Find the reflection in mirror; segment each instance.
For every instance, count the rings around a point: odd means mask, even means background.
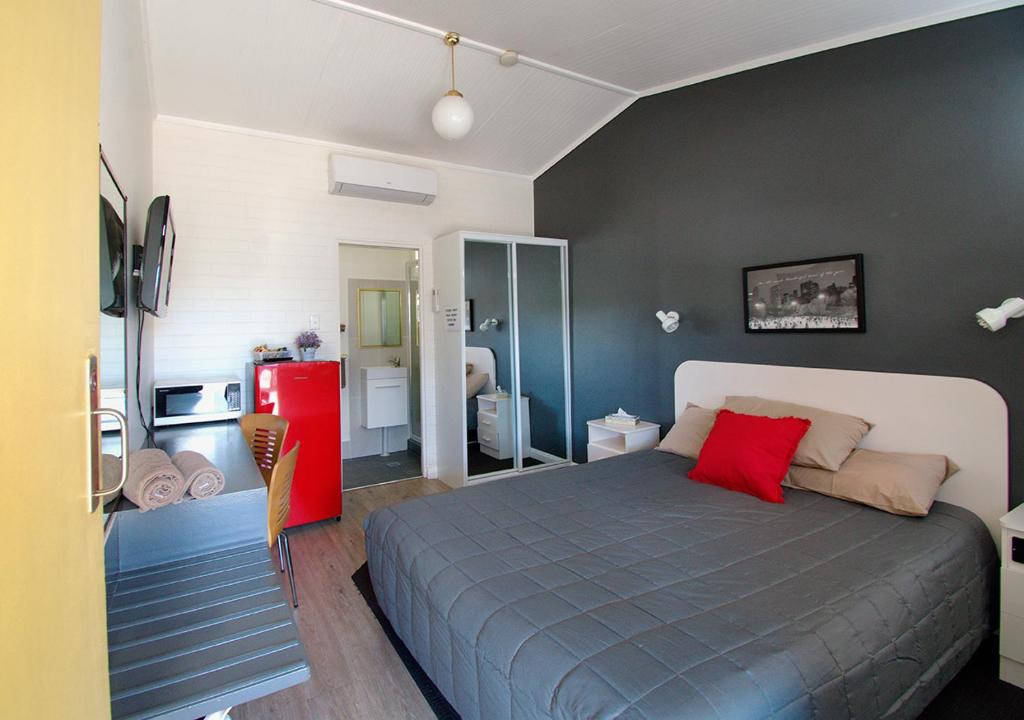
[[[410,435],[418,441],[422,442],[421,414],[420,401],[421,384],[420,369],[420,334],[421,318],[420,295],[420,266],[418,258],[406,264],[406,271],[409,317],[410,326],[412,330],[412,348],[409,356],[410,376],[409,388],[410,392]]]
[[[130,274],[125,219],[127,201],[108,165],[105,156],[101,155],[100,172],[99,225],[99,289],[100,347],[99,354],[100,406],[126,413],[126,315],[127,279]],[[103,431],[103,453],[121,455],[117,423],[111,416],[103,416],[101,427]]]
[[[516,439],[517,417],[523,404],[514,402],[511,394],[515,388],[513,350],[514,325],[512,321],[511,244],[466,240],[464,246],[465,299],[472,302],[474,321],[465,331],[465,343],[467,422],[467,472],[472,477],[516,468]],[[485,318],[496,320],[494,324],[480,322]]]
[[[402,303],[400,290],[359,288],[358,293],[359,347],[402,347],[402,327],[401,322]]]
[[[519,330],[519,361],[521,394],[529,398],[528,419],[524,416],[524,467],[536,463],[562,462],[568,458],[566,402],[566,381],[563,292],[562,247],[517,243],[515,247],[516,257]]]

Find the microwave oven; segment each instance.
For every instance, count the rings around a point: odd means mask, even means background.
[[[204,381],[192,381],[160,382],[154,383],[152,396],[153,426],[162,426],[209,422],[240,418],[242,411],[242,383],[236,379],[219,379]]]

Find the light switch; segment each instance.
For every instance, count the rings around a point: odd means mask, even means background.
[[[311,314],[309,318],[309,329],[314,330],[320,329],[320,320],[319,315],[315,314]]]

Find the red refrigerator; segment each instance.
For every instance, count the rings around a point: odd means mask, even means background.
[[[342,511],[342,492],[339,363],[334,361],[272,363],[253,366],[254,412],[276,414],[290,421],[282,453],[288,452],[297,442],[301,444],[292,486],[290,515],[286,528],[340,516]]]

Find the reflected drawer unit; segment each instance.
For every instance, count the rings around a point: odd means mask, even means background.
[[[478,404],[477,419],[477,438],[481,452],[499,460],[512,458],[515,454],[514,435],[514,422],[511,403],[512,397],[507,394],[499,395],[491,393],[476,395]],[[520,417],[523,454],[527,457],[530,452],[529,397],[520,396]]]

